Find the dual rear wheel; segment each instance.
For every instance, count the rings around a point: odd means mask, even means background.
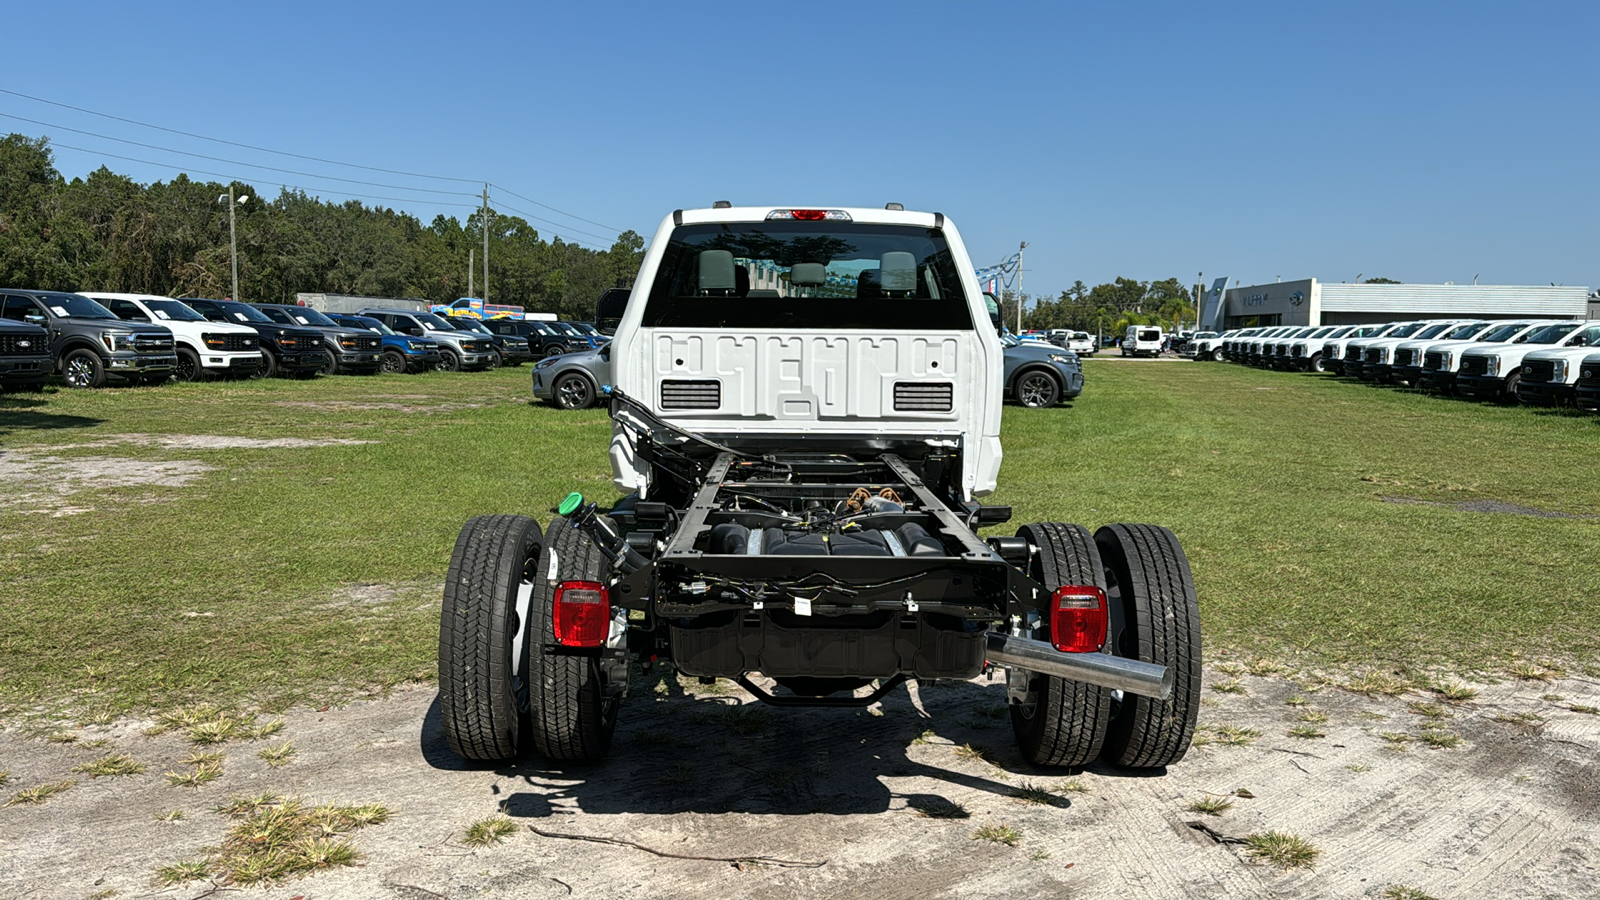
[[[1175,682],[1170,698],[1159,700],[1056,677],[1027,673],[1025,701],[1011,704],[1013,729],[1020,749],[1031,763],[1050,766],[1081,766],[1099,758],[1113,765],[1132,768],[1161,768],[1182,759],[1193,738],[1200,701],[1201,647],[1197,601],[1187,560],[1175,535],[1167,528],[1151,525],[1107,525],[1091,536],[1083,526],[1048,523],[1028,525],[1018,531],[1035,549],[1029,575],[1046,586],[1093,585],[1106,589],[1110,615],[1105,653],[1174,668]],[[1047,619],[1032,636],[1049,641]]]
[[[496,515],[472,518],[459,535],[448,570],[441,615],[439,664],[441,716],[448,745],[467,760],[509,761],[530,747],[551,760],[576,761],[600,759],[607,754],[616,724],[622,686],[608,682],[597,653],[557,648],[552,617],[555,587],[562,580],[603,581],[603,558],[588,536],[557,517],[544,535],[536,521],[526,516]]]

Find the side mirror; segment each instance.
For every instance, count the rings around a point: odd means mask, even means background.
[[[43,314],[36,312],[31,312],[24,315],[24,321],[42,326],[47,324],[47,319]]]
[[[1002,332],[1004,328],[1001,318],[1001,311],[999,301],[992,293],[984,292],[985,301],[989,314],[991,322],[997,332]]]

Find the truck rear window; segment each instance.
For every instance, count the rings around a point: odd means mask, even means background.
[[[755,223],[688,225],[673,230],[643,312],[643,327],[731,328],[972,330],[973,320],[949,246],[940,231],[920,227],[815,221],[770,221]]]

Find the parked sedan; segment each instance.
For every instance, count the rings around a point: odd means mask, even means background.
[[[1049,408],[1064,400],[1073,399],[1081,393],[1083,382],[1081,364],[1076,354],[1049,344],[1022,340],[1005,333],[1000,339],[1005,347],[1003,377],[1006,395],[1024,406],[1032,408]]]
[[[610,359],[611,349],[609,343],[598,349],[547,357],[534,364],[532,375],[532,390],[534,397],[566,410],[581,410],[595,405],[610,382]]]

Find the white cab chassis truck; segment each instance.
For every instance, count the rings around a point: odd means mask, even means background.
[[[557,762],[606,756],[628,683],[629,661],[664,664],[702,680],[733,679],[762,702],[779,706],[868,706],[909,679],[966,679],[1003,667],[1014,734],[1026,759],[1044,766],[1079,766],[1098,758],[1130,768],[1160,768],[1183,758],[1193,735],[1200,698],[1200,626],[1190,568],[1174,534],[1155,525],[1028,524],[1009,537],[979,537],[979,527],[1007,522],[1012,511],[976,501],[994,490],[999,470],[1002,356],[997,311],[986,303],[955,225],[943,215],[899,208],[739,207],[721,203],[710,209],[676,211],[664,219],[647,253],[612,341],[611,459],[620,499],[606,508],[573,492],[545,526],[524,515],[483,515],[466,523],[451,558],[443,599],[439,655],[441,718],[450,747],[469,760],[506,760],[532,749]]]

